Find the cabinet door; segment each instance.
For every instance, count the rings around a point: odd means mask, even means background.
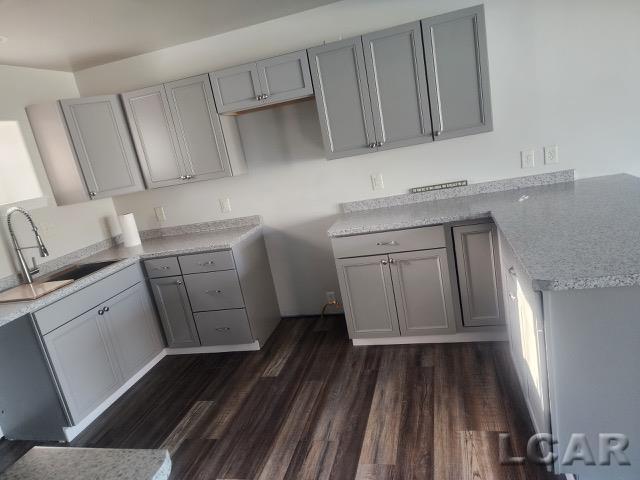
[[[399,336],[400,332],[398,324],[398,319],[393,290],[391,275],[386,255],[341,259],[336,261],[340,286],[342,295],[350,338],[365,338]]]
[[[105,313],[104,318],[116,356],[116,359],[125,378],[129,379],[157,355],[159,354],[163,347],[163,343],[154,311],[150,299],[145,283],[139,283],[121,293],[101,306]]]
[[[482,5],[422,20],[426,64],[434,132],[437,140],[473,134],[492,130],[492,123],[486,38],[484,15],[484,9]]]
[[[361,37],[331,43],[308,50],[318,112],[327,159],[332,159],[372,152],[376,150],[376,141]]]
[[[149,280],[157,307],[165,333],[167,343],[169,347],[186,347],[201,346],[197,333],[189,301],[182,277],[177,276]]]
[[[263,98],[262,103],[266,105],[306,97],[313,94],[309,65],[306,50],[295,52],[267,59],[257,62],[257,66]]]
[[[233,112],[254,108],[261,105],[260,95],[262,94],[258,72],[257,63],[248,63],[248,64],[232,67],[210,73],[210,77],[218,113]]]
[[[169,83],[165,85],[173,119],[175,124],[182,157],[190,180],[207,180],[230,176],[232,175],[231,168],[220,121],[216,109],[210,83],[206,74]]]
[[[182,161],[175,129],[164,86],[160,85],[122,94],[124,104],[132,134],[146,183],[149,188],[156,188],[185,182],[185,171]]]
[[[72,142],[91,198],[101,198],[144,190],[144,186],[123,110],[118,96],[113,95],[62,100],[61,104]]]
[[[448,267],[446,248],[422,251],[402,253],[390,255],[391,271],[401,333],[405,336],[426,335],[449,333],[455,332],[455,324],[451,285]]]
[[[421,31],[419,22],[409,24],[363,36],[364,53],[378,148],[387,149],[428,142],[433,140]]]
[[[122,385],[123,378],[116,361],[103,324],[103,316],[98,313],[99,309],[95,308],[44,336],[45,344],[64,397],[75,425]]]
[[[467,327],[504,325],[499,261],[497,247],[497,232],[494,224],[485,224],[461,226],[453,228],[457,267],[462,304],[463,324]]]

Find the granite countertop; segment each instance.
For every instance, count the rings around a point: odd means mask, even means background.
[[[95,282],[142,260],[150,258],[174,255],[189,254],[210,251],[229,249],[248,236],[262,227],[258,224],[244,226],[160,237],[143,240],[140,246],[128,248],[121,246],[112,247],[78,261],[77,264],[89,263],[115,260],[116,262],[36,300],[23,302],[0,304],[0,326],[4,325],[27,314],[34,312]]]
[[[562,290],[640,285],[640,178],[624,174],[532,187],[353,212],[342,214],[329,230],[329,237],[336,237],[441,224],[472,219],[492,217],[534,283],[534,288],[541,290]]]
[[[35,447],[0,475],[0,480],[84,480],[88,479],[103,480],[168,480],[171,469],[171,460],[167,450],[94,449],[87,448],[45,447]]]

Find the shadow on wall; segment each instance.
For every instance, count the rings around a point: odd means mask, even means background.
[[[324,151],[317,111],[314,98],[307,101],[239,115],[237,119],[247,159],[251,164],[251,168],[258,167],[272,168],[276,164],[288,164],[308,160],[324,159]]]
[[[282,315],[314,315],[319,314],[325,302],[325,291],[333,291],[339,294],[338,280],[330,240],[327,235],[327,231],[336,218],[335,214],[287,225],[282,229],[265,226],[265,239]]]

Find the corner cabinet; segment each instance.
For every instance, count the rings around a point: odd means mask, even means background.
[[[123,100],[143,172],[149,188],[155,188],[201,180],[209,180],[246,173],[246,165],[235,118],[221,119],[217,113],[208,76],[201,75],[161,85],[123,94]]]
[[[215,71],[210,73],[211,82],[219,113],[233,113],[263,107],[307,97],[312,96],[313,92],[306,49],[246,64]]]
[[[492,130],[492,119],[490,95],[487,46],[484,13],[484,7],[481,5],[422,20],[425,57],[434,132],[436,140],[440,140],[490,131]]]

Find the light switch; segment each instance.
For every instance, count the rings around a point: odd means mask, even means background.
[[[558,145],[552,146],[544,146],[544,162],[546,165],[559,164],[559,158]]]
[[[372,189],[375,191],[384,189],[384,182],[383,177],[381,173],[377,173],[379,174],[373,174],[371,175],[371,179]]]
[[[166,216],[163,205],[158,207],[155,207],[154,210],[156,218],[159,223],[162,223],[166,221]]]
[[[528,150],[524,151],[521,151],[521,168],[525,169],[532,168],[535,166],[535,151],[533,150]]]
[[[227,213],[231,212],[232,208],[231,207],[230,198],[226,197],[228,198],[219,199],[220,208],[222,213]]]

